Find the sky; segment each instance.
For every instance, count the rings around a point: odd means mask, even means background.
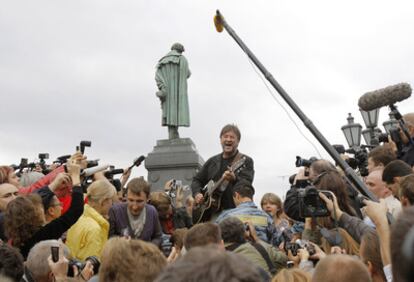
[[[340,128],[345,124],[348,113],[352,113],[357,123],[364,124],[357,105],[359,97],[367,92],[402,82],[414,83],[414,39],[412,35],[414,4],[410,1],[347,1],[213,0],[205,1],[163,0],[109,1],[105,0],[43,1],[2,1],[0,7],[0,137],[0,164],[18,163],[22,156],[34,160],[39,153],[49,152],[51,159],[73,152],[80,140],[92,140],[92,147],[86,149],[87,157],[126,168],[138,156],[150,153],[158,140],[167,138],[167,129],[160,126],[161,112],[159,101],[156,97],[155,66],[158,60],[167,53],[174,42],[182,42],[192,75],[188,81],[191,127],[179,129],[181,136],[191,138],[204,160],[221,151],[218,134],[226,123],[237,123],[242,134],[239,150],[254,158],[256,201],[266,192],[273,192],[283,197],[288,185],[287,177],[297,170],[294,165],[296,156],[307,158],[318,155],[311,143],[319,149],[322,159],[330,157],[273,88],[268,89],[262,79],[240,48],[226,32],[217,33],[213,24],[214,10],[219,9],[228,23],[313,123],[332,144],[347,144]],[[412,112],[413,97],[396,104],[402,113]],[[388,108],[380,110],[380,126],[388,117]],[[134,169],[133,176],[147,175],[145,167]],[[311,142],[303,137],[292,120]]]

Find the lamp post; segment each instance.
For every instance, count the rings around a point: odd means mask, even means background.
[[[383,132],[378,128],[373,128],[375,129],[369,128],[366,129],[362,130],[362,135],[367,145],[372,145],[374,146],[379,145],[379,142],[376,137]]]
[[[341,127],[341,131],[342,130],[345,137],[350,148],[354,148],[359,146],[361,142],[361,134],[362,126],[358,123],[354,123],[354,119],[351,114],[349,112],[347,120],[348,122],[349,123]]]
[[[378,145],[376,139],[376,133],[378,133],[377,125],[378,124],[379,108],[370,111],[366,111],[360,110],[362,116],[367,129],[362,132],[363,135],[367,145]]]

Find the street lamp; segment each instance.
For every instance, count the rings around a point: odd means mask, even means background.
[[[353,148],[359,146],[361,142],[361,134],[362,126],[358,123],[354,123],[354,119],[351,114],[349,112],[347,120],[348,122],[349,123],[341,127],[341,131],[342,130],[345,137],[350,148]]]
[[[378,123],[379,110],[381,110],[378,108],[370,111],[366,111],[360,110],[362,116],[365,124],[367,128],[372,128],[372,129],[376,127]]]
[[[376,137],[377,137],[382,133],[380,129],[378,128],[373,128],[375,129],[369,128],[362,130],[362,135],[365,141],[366,145],[371,145],[375,146],[379,143]]]
[[[363,118],[365,124],[367,128],[363,131],[362,132],[363,135],[367,145],[378,145],[376,141],[376,137],[379,129],[376,128],[378,123],[378,119],[379,113],[380,108],[379,108],[369,111],[364,111],[360,109],[361,114]]]
[[[387,134],[389,134],[390,129],[394,127],[397,127],[399,123],[398,120],[396,120],[393,112],[390,112],[389,115],[390,119],[384,122],[383,125]]]

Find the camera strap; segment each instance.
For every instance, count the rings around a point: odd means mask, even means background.
[[[249,244],[253,246],[260,254],[265,261],[268,267],[269,271],[272,275],[276,274],[277,270],[275,266],[270,258],[269,254],[263,246],[259,243],[257,243],[249,242]],[[225,250],[232,252],[242,245],[242,243],[233,243],[224,248],[227,249]]]
[[[271,260],[269,254],[264,247],[260,243],[256,243],[250,242],[250,243],[261,255],[265,261],[268,267],[269,271],[272,275],[276,274],[277,270],[276,270],[275,266]]]

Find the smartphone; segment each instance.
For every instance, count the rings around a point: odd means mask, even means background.
[[[58,263],[59,257],[59,246],[51,246],[51,249],[52,261],[56,263],[57,261]]]

